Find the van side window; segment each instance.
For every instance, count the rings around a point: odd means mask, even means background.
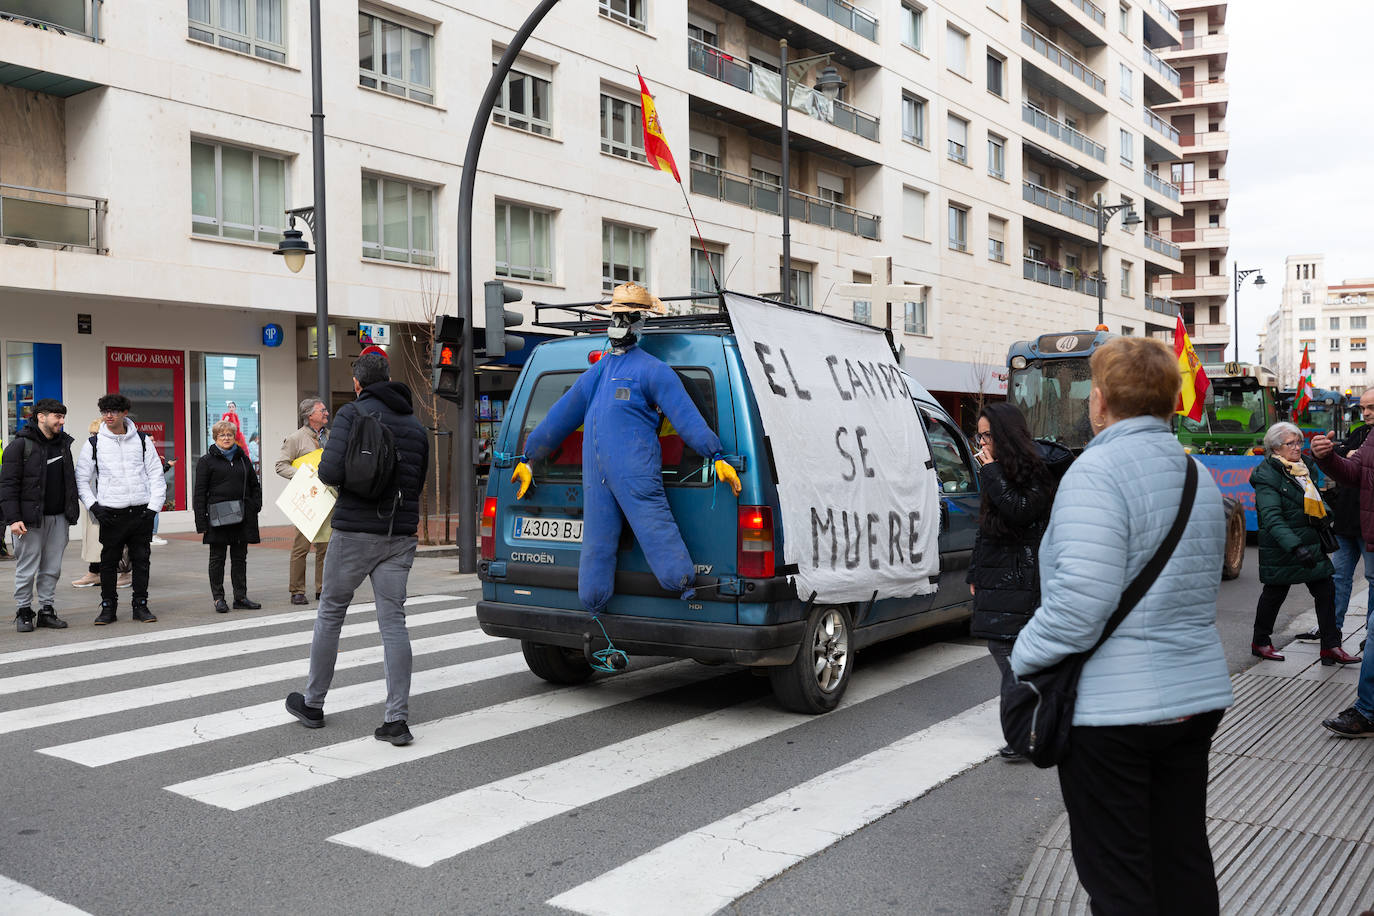
[[[709,485],[709,456],[701,456],[684,443],[665,417],[659,429],[664,485]],[[547,415],[554,403],[575,384],[581,371],[545,373],[535,382],[521,426],[517,454],[523,454],[528,436]],[[557,450],[545,459],[532,464],[531,469],[535,480],[540,482],[579,481],[582,473],[582,431],[580,427],[566,438]],[[717,432],[717,413],[714,381],[710,372],[703,368],[677,368],[677,372],[687,392],[710,428]]]
[[[971,458],[961,436],[941,420],[922,413],[942,493],[949,494],[971,493],[976,490],[976,475]]]

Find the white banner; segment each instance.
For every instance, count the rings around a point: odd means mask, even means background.
[[[938,574],[939,491],[921,420],[883,333],[879,330],[726,292],[725,300],[770,444],[779,482],[785,563],[795,564],[798,595],[826,603],[868,601],[876,590],[879,598],[925,594],[936,590],[930,578]]]

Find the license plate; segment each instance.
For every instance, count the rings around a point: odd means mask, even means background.
[[[580,543],[582,539],[583,521],[572,519],[553,519],[526,517],[515,517],[512,535],[514,539],[527,540],[556,541]]]

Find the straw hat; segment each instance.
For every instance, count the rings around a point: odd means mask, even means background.
[[[628,282],[615,287],[612,296],[612,302],[606,309],[612,312],[630,312],[634,311],[649,312],[656,314],[667,314],[667,309],[661,301],[649,293],[644,287],[632,282]]]

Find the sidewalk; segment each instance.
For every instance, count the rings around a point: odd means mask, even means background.
[[[64,557],[62,578],[58,581],[56,613],[70,624],[66,630],[41,629],[25,634],[16,633],[13,624],[14,562],[0,562],[0,651],[94,640],[137,632],[137,628],[184,627],[219,622],[236,617],[255,617],[308,609],[288,603],[289,554],[294,530],[287,526],[261,529],[262,544],[248,547],[248,596],[264,605],[260,611],[233,611],[225,616],[214,612],[208,584],[208,549],[196,533],[164,534],[167,546],[153,546],[150,569],[149,606],[159,619],[155,624],[135,624],[130,620],[131,590],[120,589],[119,620],[111,626],[95,627],[92,622],[99,612],[100,587],[74,589],[69,583],[84,574],[87,564],[80,559],[80,543],[70,543]],[[408,594],[455,594],[480,587],[476,574],[458,574],[458,560],[451,547],[420,547],[409,581]],[[314,610],[314,553],[307,557],[307,595]],[[372,601],[371,583],[365,581],[355,596],[356,603]],[[229,572],[225,570],[225,589],[230,593]]]
[[[1208,822],[1223,914],[1355,914],[1374,906],[1374,815],[1367,805],[1368,787],[1374,783],[1374,740],[1341,739],[1321,727],[1320,722],[1353,704],[1360,665],[1322,667],[1317,643],[1291,641],[1282,648],[1284,663],[1260,662],[1233,678],[1235,702],[1223,719],[1212,748],[1208,800]],[[1088,913],[1087,897],[1078,882],[1071,856],[1067,815],[1062,815],[1042,838],[1010,907],[1009,916]],[[1346,622],[1345,649],[1354,654],[1365,635],[1365,600],[1353,595]],[[1286,639],[1316,625],[1310,612],[1295,619]]]

